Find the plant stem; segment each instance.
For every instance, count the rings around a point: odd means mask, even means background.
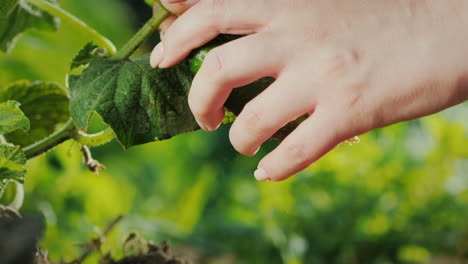
[[[42,140],[24,148],[23,150],[27,158],[30,159],[35,157],[53,148],[63,142],[69,139],[73,138],[76,133],[77,129],[74,124],[72,120],[69,120],[62,128],[54,133],[48,137]]]
[[[123,215],[120,215],[110,223],[106,228],[102,234],[97,238],[92,239],[91,241],[86,244],[85,245],[86,250],[85,251],[80,257],[73,261],[68,264],[80,264],[84,262],[87,258],[91,254],[96,251],[100,251],[104,240],[105,240],[108,235],[117,224],[123,219]]]
[[[162,6],[158,11],[124,46],[117,54],[113,44],[107,39],[75,17],[59,7],[52,4],[45,0],[26,0],[30,3],[68,22],[82,31],[88,33],[97,44],[107,49],[111,55],[115,54],[112,58],[120,60],[127,59],[142,43],[146,39],[154,32],[158,29],[159,25],[169,16],[170,12]],[[53,148],[63,142],[69,139],[74,139],[83,145],[90,146],[96,146],[104,144],[115,138],[115,134],[110,127],[104,131],[95,134],[89,135],[78,130],[71,119],[61,129],[48,137],[42,140],[24,148],[23,150],[27,158],[31,159]]]
[[[110,55],[114,55],[116,53],[116,49],[112,42],[87,25],[87,24],[80,20],[76,17],[59,7],[45,0],[26,0],[31,4],[32,4],[49,13],[67,22],[76,28],[81,32],[88,34],[93,41],[98,45],[102,47],[107,49],[107,50]]]
[[[123,60],[128,58],[142,43],[145,40],[153,33],[158,30],[159,25],[169,16],[170,12],[164,8],[160,8],[154,16],[134,35],[117,53],[117,54],[112,57],[117,60]]]
[[[107,143],[116,137],[114,131],[109,127],[103,131],[93,134],[87,134],[81,131],[78,131],[74,138],[76,141],[83,145],[92,147],[95,146],[99,146]]]
[[[24,148],[23,150],[27,158],[30,159],[44,153],[67,140],[72,139],[76,140],[80,144],[92,147],[93,146],[98,146],[107,143],[116,137],[111,127],[101,132],[93,134],[87,134],[77,129],[73,121],[69,120],[62,128],[54,133],[48,137],[42,140]]]

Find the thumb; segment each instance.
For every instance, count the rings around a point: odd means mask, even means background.
[[[201,0],[161,0],[161,2],[167,9],[173,13],[177,14],[181,14],[200,1]]]

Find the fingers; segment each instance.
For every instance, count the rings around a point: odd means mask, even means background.
[[[280,45],[269,39],[271,37],[266,33],[262,33],[244,37],[227,43],[210,51],[206,57],[201,68],[193,81],[188,99],[192,112],[202,128],[206,130],[215,130],[221,122],[224,116],[224,104],[233,89],[247,84],[266,76],[276,76],[281,69],[281,64],[284,59],[282,53]],[[267,51],[262,43],[272,43]],[[275,56],[271,56],[272,52]]]
[[[306,168],[335,147],[339,143],[353,136],[352,128],[345,125],[346,117],[341,115],[336,109],[325,110],[318,107],[314,113],[300,125],[272,152],[267,155],[259,164],[258,168],[254,173],[257,180],[262,181],[268,180],[275,181],[283,180]]]
[[[176,64],[189,54],[191,50],[200,46],[208,42],[220,33],[237,34],[250,34],[259,31],[266,23],[268,15],[260,15],[251,8],[246,8],[250,3],[246,0],[225,1],[217,0],[204,0],[197,3],[175,21],[166,33],[164,40],[164,55],[159,67],[166,68]],[[255,8],[255,10],[264,10],[268,14],[268,6],[265,1],[260,1],[259,5],[264,5],[263,9]]]
[[[289,76],[282,76],[275,81],[271,86],[247,104],[235,121],[230,130],[230,139],[232,144],[237,151],[246,155],[253,155],[257,152],[261,145],[280,129],[290,122],[307,113],[313,112],[315,103],[315,98],[311,98],[310,93],[305,93],[303,90],[310,87],[304,86],[300,87],[297,80],[301,77],[291,73]]]
[[[152,52],[150,56],[150,64],[153,68],[157,66],[160,62],[162,60],[163,48],[162,42],[160,42],[154,47]]]
[[[200,1],[201,0],[162,0],[161,3],[170,11],[175,14],[181,14]]]
[[[162,22],[159,26],[159,28],[158,28],[161,33],[161,36],[165,33],[170,26],[176,19],[178,17],[171,15]],[[159,11],[161,7],[160,6],[157,2],[154,2],[153,9],[153,14],[155,14]]]
[[[161,38],[163,38],[163,37],[169,28],[175,21],[178,18],[175,16],[170,16],[164,20],[159,26],[159,30],[161,33]]]

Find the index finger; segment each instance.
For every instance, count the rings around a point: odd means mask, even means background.
[[[263,30],[269,19],[268,15],[258,16],[258,10],[263,10],[268,14],[269,5],[265,2],[261,1],[257,3],[256,8],[252,9],[246,8],[250,0],[233,0],[229,1],[211,0],[203,0],[191,8],[176,20],[168,30],[163,41],[164,45],[164,54],[159,67],[166,68],[173,66],[182,60],[194,49],[207,43],[221,33],[227,34],[246,35],[257,33]]]
[[[170,11],[175,14],[179,14],[179,15],[183,13],[198,2],[201,0],[161,0],[161,2],[164,6],[164,7]]]

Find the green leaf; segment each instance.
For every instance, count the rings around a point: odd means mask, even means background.
[[[10,51],[13,47],[20,34],[31,28],[42,30],[56,30],[58,27],[59,20],[46,12],[28,4],[26,0],[0,0],[0,6],[2,7],[0,10],[0,50],[6,52]],[[56,0],[48,0],[56,5]]]
[[[193,131],[199,128],[188,106],[187,97],[194,75],[201,65],[208,51],[215,46],[240,37],[232,35],[222,35],[194,52],[179,64],[168,69],[151,68],[149,64],[149,54],[134,61],[99,57],[91,58],[88,68],[83,71],[81,75],[73,75],[69,77],[69,84],[71,95],[71,102],[70,106],[72,118],[77,126],[82,129],[86,129],[89,119],[93,112],[97,112],[102,118],[114,131],[119,142],[127,149],[135,145],[166,139],[182,133]],[[237,115],[242,111],[245,105],[274,82],[274,78],[266,77],[245,86],[233,90],[225,104],[228,113],[222,124],[232,123]],[[289,123],[274,135],[273,138],[281,141],[304,120],[309,116],[305,115]]]
[[[19,103],[15,101],[8,101],[0,104],[0,135],[2,134],[11,132],[21,128],[26,131],[30,129],[30,123],[28,119],[24,114],[19,107]]]
[[[85,47],[81,49],[77,55],[76,55],[71,64],[71,70],[72,70],[80,66],[85,66],[90,63],[93,58],[100,56],[105,56],[106,50],[101,48],[93,43],[91,42],[90,42],[85,45]]]
[[[23,177],[26,171],[25,167],[26,157],[22,151],[20,146],[6,145],[0,145],[0,187],[2,187],[5,179],[12,179],[23,183]],[[8,101],[0,104],[0,134],[6,133],[20,129],[28,130],[30,125],[29,121],[20,109],[19,107],[19,103],[15,101]]]
[[[127,60],[118,61],[107,58],[94,58],[81,75],[73,75],[69,77],[69,84],[71,96],[70,108],[72,117],[77,126],[82,129],[86,129],[91,115],[94,111],[98,113],[104,121],[112,127],[120,143],[127,149],[135,145],[166,139],[181,133],[192,131],[199,128],[188,106],[187,95],[193,76],[185,62],[168,69],[153,69],[149,64],[149,54],[134,61]]]
[[[21,103],[21,108],[25,115],[29,117],[31,124],[31,129],[28,134],[22,131],[17,131],[5,135],[6,139],[10,142],[24,147],[36,142],[48,136],[54,132],[58,124],[66,122],[70,118],[69,107],[69,100],[66,92],[62,89],[60,85],[54,82],[48,82],[38,81],[32,83],[28,81],[17,81],[0,90],[0,102],[10,100],[14,100]]]
[[[18,0],[4,0],[0,2],[0,18],[2,18],[6,17],[17,4]]]
[[[3,181],[8,179],[15,180],[23,184],[24,179],[24,175],[26,172],[25,164],[27,159],[20,146],[0,145],[0,188],[3,184]]]

